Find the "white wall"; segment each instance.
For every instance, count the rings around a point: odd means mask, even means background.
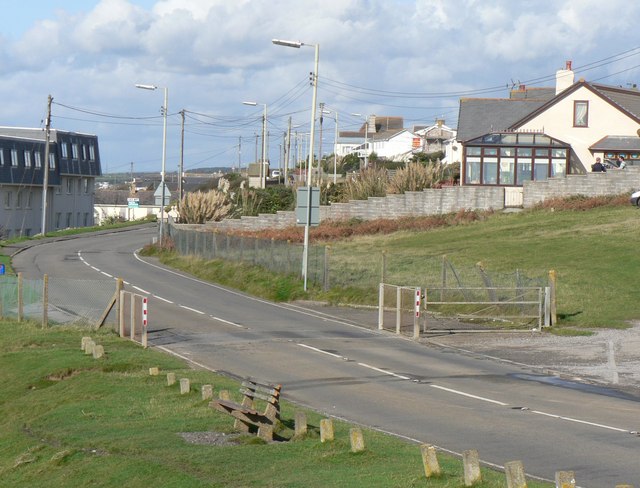
[[[638,124],[634,120],[627,116],[585,87],[582,87],[563,99],[535,118],[518,128],[519,129],[542,131],[547,135],[558,139],[571,145],[585,171],[589,171],[595,159],[588,148],[607,135],[626,136],[637,137]],[[574,101],[589,101],[588,126],[583,128],[573,127],[573,121]]]

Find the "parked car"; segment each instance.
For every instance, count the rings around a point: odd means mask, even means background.
[[[640,207],[640,191],[636,191],[631,195],[630,200],[630,202],[632,205]]]

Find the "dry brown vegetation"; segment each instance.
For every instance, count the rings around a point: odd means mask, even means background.
[[[612,207],[629,205],[629,195],[625,193],[620,195],[610,196],[612,195],[591,197],[582,195],[578,195],[567,197],[557,197],[546,200],[534,206],[534,209],[565,210],[588,210],[593,208],[610,206]]]

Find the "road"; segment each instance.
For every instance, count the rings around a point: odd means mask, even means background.
[[[322,412],[456,453],[477,448],[483,461],[500,467],[510,460],[522,460],[529,475],[551,481],[558,470],[575,470],[579,487],[603,487],[626,483],[640,485],[640,471],[636,464],[640,443],[639,398],[629,394],[538,376],[525,367],[420,344],[353,324],[293,305],[272,303],[217,286],[163,267],[133,252],[150,241],[156,230],[149,228],[96,236],[89,235],[31,247],[14,257],[14,268],[35,279],[46,273],[53,277],[113,280],[109,276],[123,278],[128,285],[149,294],[150,344],[166,349],[203,367],[238,376],[250,376],[283,384],[284,397]]]

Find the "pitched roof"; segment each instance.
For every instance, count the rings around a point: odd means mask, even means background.
[[[595,151],[623,151],[621,150],[640,152],[640,138],[633,136],[606,136],[589,147],[590,150]]]
[[[460,100],[460,105],[458,121],[457,140],[463,142],[493,132],[505,131],[514,124],[534,111],[545,105],[546,100],[536,99],[506,99],[464,98]]]

